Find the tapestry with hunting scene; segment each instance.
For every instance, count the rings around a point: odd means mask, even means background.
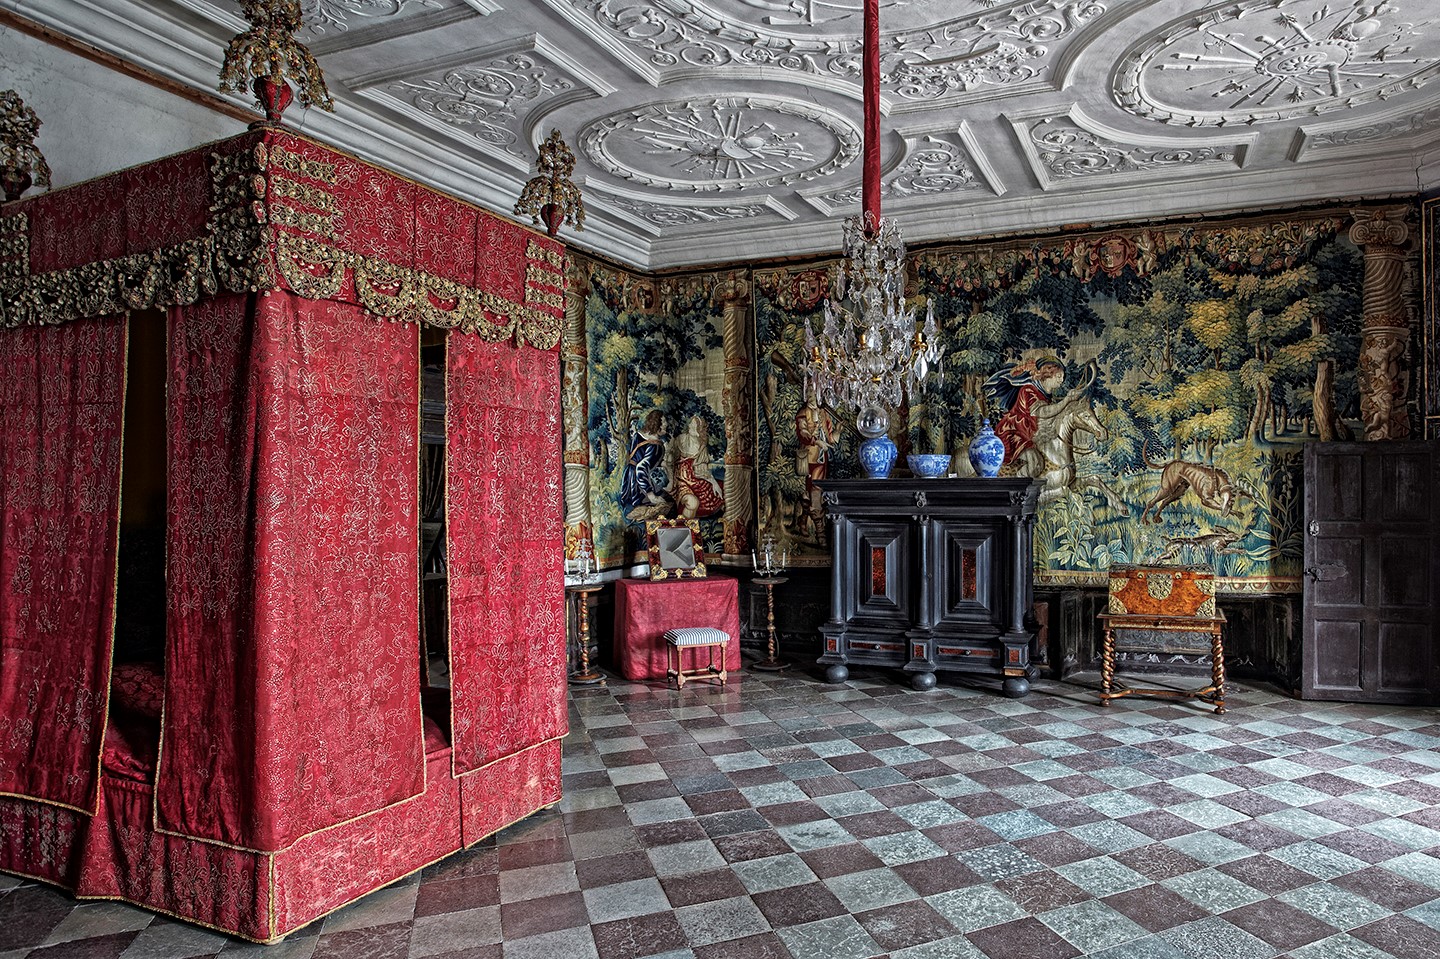
[[[958,475],[972,475],[964,452],[986,417],[1007,446],[1004,474],[1039,477],[1042,510],[1035,532],[1036,585],[1101,585],[1112,563],[1213,563],[1225,591],[1268,592],[1297,589],[1301,563],[1302,443],[1319,438],[1348,438],[1359,431],[1358,359],[1362,308],[1363,254],[1346,236],[1347,212],[1275,219],[1141,228],[996,244],[953,246],[912,253],[917,282],[910,296],[929,298],[944,328],[943,383],[933,373],[925,390],[897,419],[910,428],[891,432],[905,452],[952,452]],[[759,411],[756,470],[760,529],[785,538],[794,555],[822,562],[828,551],[816,478],[858,475],[853,409],[821,409],[803,400],[800,378],[805,319],[819,325],[827,287],[825,265],[759,270],[754,274]]]

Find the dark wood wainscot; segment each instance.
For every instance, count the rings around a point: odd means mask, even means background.
[[[922,690],[934,687],[938,670],[1001,677],[1006,696],[1025,696],[1036,673],[1031,655],[1036,625],[1032,617],[1032,536],[1039,486],[1033,479],[959,479],[820,480],[825,508],[831,521],[832,577],[830,618],[821,628],[824,650],[819,659],[830,682],[845,682],[851,664],[899,667],[911,674],[912,687]]]

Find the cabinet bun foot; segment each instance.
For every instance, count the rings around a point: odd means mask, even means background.
[[[827,668],[825,674],[827,682],[833,684],[841,684],[848,680],[849,672],[848,667],[843,664],[833,664]]]
[[[911,675],[910,681],[912,688],[918,691],[927,691],[935,688],[937,684],[937,679],[934,672],[916,672]]]
[[[1005,696],[1011,698],[1020,698],[1028,694],[1030,690],[1030,684],[1028,680],[1022,677],[1007,677],[1003,682],[1002,687],[1002,691]]]

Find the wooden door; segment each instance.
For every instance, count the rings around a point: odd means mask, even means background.
[[[1440,546],[1440,443],[1433,442],[1313,443],[1305,447],[1304,624],[1302,646],[1302,698],[1373,702],[1427,704],[1440,701]]]

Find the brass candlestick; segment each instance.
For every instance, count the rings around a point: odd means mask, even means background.
[[[767,601],[767,618],[768,654],[766,658],[753,664],[752,668],[763,671],[779,671],[788,668],[789,663],[777,657],[776,634],[774,616],[773,587],[787,581],[788,577],[771,575],[755,577],[752,582],[765,586]]]
[[[774,586],[787,582],[787,577],[780,575],[785,571],[788,561],[788,548],[778,551],[773,535],[766,534],[759,555],[752,549],[752,565],[756,574],[753,582],[765,587],[767,599],[767,620],[768,654],[766,658],[753,664],[752,668],[763,671],[779,671],[787,668],[791,664],[777,657],[776,632],[775,628],[773,592]]]
[[[569,683],[576,685],[592,685],[604,682],[605,676],[597,670],[592,670],[589,657],[591,638],[588,609],[590,595],[603,589],[603,583],[585,583],[567,588],[578,597],[578,634],[580,654],[580,670],[569,676]]]

